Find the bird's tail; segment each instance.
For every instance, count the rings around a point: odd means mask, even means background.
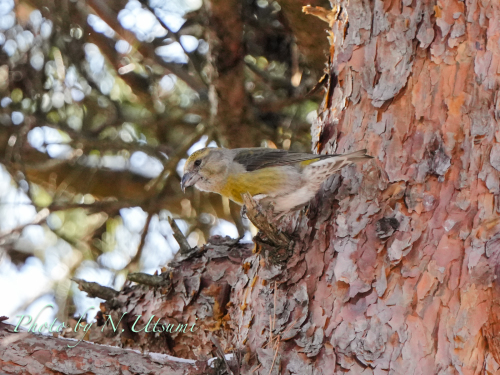
[[[367,150],[366,149],[362,149],[354,152],[342,155],[342,156],[346,158],[346,161],[352,162],[356,162],[365,160],[373,158],[372,156],[366,154]]]
[[[314,185],[318,185],[337,171],[352,163],[361,161],[373,158],[365,153],[368,151],[365,149],[346,154],[331,155],[331,157],[320,160],[309,165],[303,170],[307,181]]]

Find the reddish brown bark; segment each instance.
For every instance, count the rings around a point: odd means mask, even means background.
[[[152,374],[178,375],[189,374],[204,374],[209,373],[211,369],[203,362],[192,363],[178,362],[173,358],[152,354],[144,354],[129,350],[83,342],[70,349],[67,345],[74,346],[77,342],[66,339],[48,337],[30,333],[13,333],[14,326],[0,324],[0,371],[4,374],[31,374],[35,375],[50,374]]]
[[[104,323],[110,315],[115,324],[123,317],[120,327],[126,330],[122,335],[120,329],[115,333],[109,322],[101,334],[101,329],[91,330],[90,341],[118,346],[122,345],[138,348],[142,347],[154,352],[171,354],[177,357],[194,359],[214,357],[211,336],[212,332],[216,334],[229,328],[227,311],[239,303],[229,300],[231,291],[245,272],[243,265],[251,254],[252,244],[239,244],[234,240],[215,237],[201,249],[195,249],[193,254],[188,257],[179,253],[171,264],[172,268],[167,270],[163,275],[167,283],[161,287],[137,286],[127,288],[118,297],[102,305],[103,316],[99,317],[98,324]],[[151,331],[153,323],[145,330],[143,330],[152,315],[156,317],[152,320],[161,324],[172,324],[174,332],[146,333],[146,330]],[[219,338],[224,348],[231,347],[232,334]],[[187,328],[182,333],[175,330],[181,324],[187,324]],[[132,329],[138,315],[142,316]]]

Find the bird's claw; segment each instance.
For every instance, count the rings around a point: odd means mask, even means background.
[[[248,220],[247,213],[247,209],[246,205],[243,205],[241,208],[240,213],[241,217],[246,220]]]

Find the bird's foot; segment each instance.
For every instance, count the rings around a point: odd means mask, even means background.
[[[276,221],[277,221],[283,218],[283,217],[288,213],[283,211],[281,212],[275,212],[274,209],[274,205],[271,209],[272,214],[273,216],[273,220]]]
[[[249,220],[259,229],[267,240],[267,242],[279,247],[287,248],[290,242],[290,239],[276,227],[274,218],[273,217],[273,208],[269,209],[266,204],[266,210],[247,193],[243,195],[244,202],[246,207]]]
[[[248,220],[247,213],[247,209],[246,205],[243,205],[241,208],[240,213],[241,217],[246,220]]]

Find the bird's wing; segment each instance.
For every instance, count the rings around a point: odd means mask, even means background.
[[[249,148],[245,149],[239,149],[234,158],[234,161],[239,163],[244,166],[248,172],[268,167],[287,165],[292,165],[298,163],[318,161],[327,158],[329,158],[336,155],[319,155],[304,153],[290,152],[283,150],[264,148]]]

